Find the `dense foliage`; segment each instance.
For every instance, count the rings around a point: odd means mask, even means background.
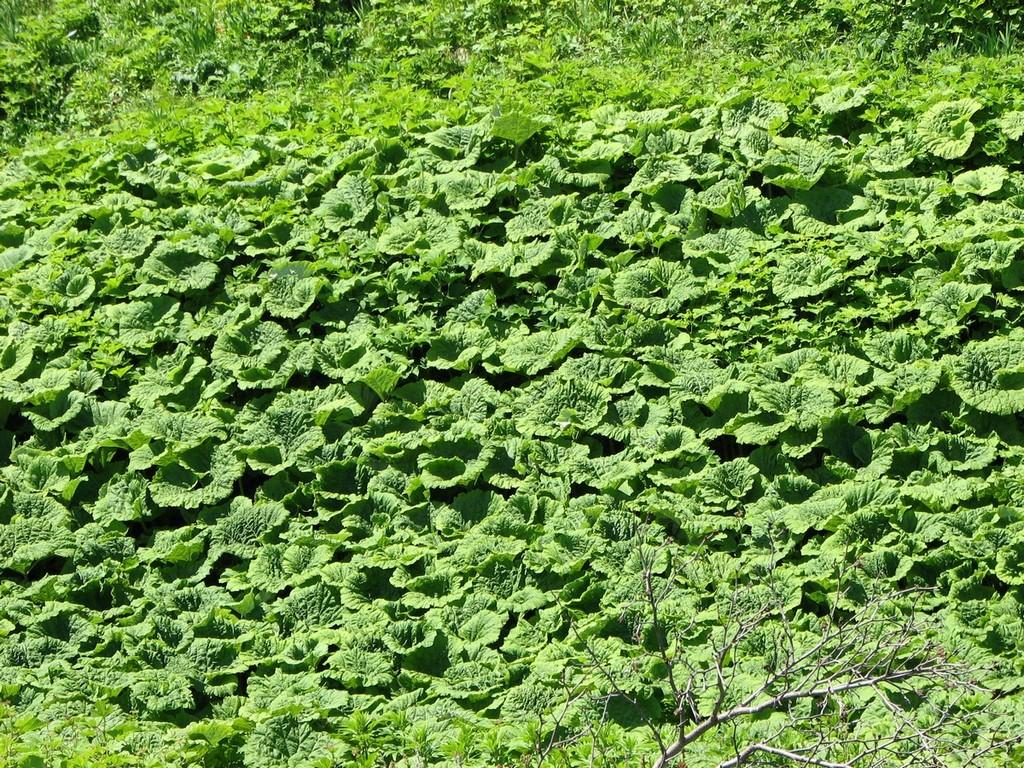
[[[132,116],[91,136],[39,140],[11,154],[0,170],[0,580],[0,762],[14,766],[284,766],[537,764],[542,746],[588,724],[590,740],[546,751],[567,764],[649,765],[653,747],[642,721],[672,722],[664,668],[646,662],[654,638],[635,629],[639,584],[653,572],[670,595],[661,619],[700,645],[736,587],[778,589],[800,635],[812,636],[842,577],[844,611],[880,591],[922,587],[933,636],[977,667],[990,692],[957,706],[987,708],[985,725],[1020,722],[1024,650],[1024,338],[1020,330],[1024,263],[1024,102],[1019,58],[966,58],[956,67],[940,61],[918,79],[863,69],[835,78],[807,66],[749,81],[724,77],[713,95],[690,96],[686,79],[626,87],[632,104],[594,106],[584,85],[568,99],[539,57],[533,79],[485,108],[410,90],[255,96],[239,105],[200,99],[165,113]],[[321,3],[291,3],[274,45],[334,46]],[[44,64],[65,72],[66,22],[42,14],[30,30],[55,42]],[[714,735],[687,755],[688,765],[715,765],[732,754],[735,733]],[[771,644],[757,634],[734,664],[748,671],[771,667]],[[5,86],[4,119],[41,106]],[[510,3],[504,18],[528,37],[531,14]],[[636,703],[609,693],[595,655]],[[1019,764],[1022,753],[991,752],[985,765]],[[870,731],[886,711],[868,710],[854,727]],[[673,564],[698,551],[699,564],[678,573]],[[80,29],[100,33],[85,4]],[[772,723],[739,725],[753,739]]]
[[[723,0],[551,0],[541,3],[507,0],[220,0],[201,3],[172,0],[0,0],[0,145],[22,142],[33,130],[77,130],[107,125],[113,117],[140,107],[150,112],[213,95],[240,102],[270,88],[293,89],[344,76],[360,91],[383,83],[413,84],[434,95],[467,97],[479,105],[532,90],[532,80],[547,84],[542,97],[572,111],[582,97],[613,102],[683,85],[702,92],[744,70],[787,65],[794,59],[816,65],[822,75],[850,60],[878,75],[894,69],[916,70],[931,51],[1008,53],[1024,19],[1015,0],[801,0],[796,4],[767,0],[733,3]]]

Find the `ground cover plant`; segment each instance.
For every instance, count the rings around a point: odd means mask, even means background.
[[[516,27],[502,51],[451,59],[450,18],[399,4],[342,9],[359,21],[345,51],[376,50],[383,9],[427,36],[391,61],[294,90],[206,94],[202,83],[157,109],[131,113],[88,134],[43,135],[8,153],[0,175],[0,766],[237,766],[241,767],[603,765],[1003,766],[1019,764],[1024,651],[1024,337],[1020,329],[1024,231],[1024,99],[1016,86],[1024,72],[1009,37],[1001,54],[956,46],[897,70],[849,48],[850,69],[827,71],[813,57],[752,75],[742,54],[698,90],[703,71],[639,78],[638,28],[667,29],[683,17],[667,2],[645,16],[608,3],[558,7],[570,34],[516,4],[490,4],[462,21]],[[960,38],[927,14],[880,49],[888,62],[917,50],[907,41]],[[331,27],[282,35],[273,50],[316,49]],[[780,23],[779,40],[837,18],[824,2],[806,19]],[[626,64],[616,72],[590,56],[593,41],[611,40]],[[530,76],[515,57],[537,39],[566,48],[538,49]],[[740,19],[731,34],[763,54]],[[1012,9],[976,4],[1008,26]]]

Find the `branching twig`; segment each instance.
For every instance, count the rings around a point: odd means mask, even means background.
[[[667,742],[660,723],[653,721],[571,622],[570,626],[612,698],[619,698],[634,707],[651,733],[660,753],[652,768],[666,768],[695,743],[726,726],[731,730],[734,755],[721,761],[717,768],[737,768],[758,758],[824,768],[879,768],[883,765],[943,765],[943,757],[966,752],[961,733],[970,716],[962,706],[966,696],[982,690],[969,669],[944,648],[928,639],[921,602],[930,590],[907,589],[874,596],[853,611],[839,609],[847,588],[845,571],[840,573],[827,614],[812,629],[798,626],[774,575],[774,548],[766,581],[770,598],[757,600],[756,588],[734,582],[714,624],[696,644],[684,642],[697,627],[696,610],[688,625],[670,631],[662,607],[678,587],[669,544],[640,548],[641,604],[646,615],[635,631],[636,642],[650,637],[651,655],[665,671],[663,681],[673,702],[675,740]],[[865,736],[856,733],[853,725],[871,702],[880,702],[892,718],[886,731]],[[770,713],[784,715],[785,723],[744,746],[738,726]],[[926,726],[919,723],[899,702],[912,700],[938,710]],[[766,665],[765,674],[752,688],[745,685],[753,661]],[[751,659],[744,656],[755,636],[764,647]],[[654,572],[667,554],[670,562],[668,577]],[[988,743],[980,752],[987,753],[1010,740]],[[703,554],[700,550],[682,566],[687,567]],[[908,755],[917,755],[925,763],[908,762]],[[958,694],[939,701],[938,692]]]

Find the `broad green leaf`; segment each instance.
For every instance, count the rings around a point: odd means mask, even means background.
[[[263,305],[272,316],[280,318],[295,319],[302,317],[314,303],[320,290],[327,283],[324,279],[314,274],[307,264],[296,262],[283,264],[267,272],[263,300]]]
[[[95,291],[95,279],[84,270],[77,268],[68,268],[54,282],[54,288],[58,295],[62,296],[69,308],[77,307],[87,301]]]
[[[1011,111],[1004,114],[998,118],[997,123],[1003,131],[1010,139],[1019,140],[1024,133],[1024,111]]]
[[[815,98],[813,104],[825,114],[836,114],[854,109],[864,104],[870,89],[866,87],[855,88],[848,85],[838,85],[829,91]]]
[[[827,253],[819,250],[811,250],[804,253],[789,253],[780,258],[772,283],[772,290],[779,299],[789,302],[820,295],[830,289],[841,279],[842,273],[834,257]]]
[[[495,118],[491,127],[491,133],[494,137],[508,140],[517,145],[521,145],[543,129],[546,123],[533,117],[515,112],[511,112]]]
[[[513,339],[507,342],[501,357],[503,364],[511,370],[533,375],[563,359],[578,343],[577,334],[571,329],[561,329],[557,331],[541,331]]]
[[[949,366],[954,390],[967,404],[980,410],[992,413],[1006,415],[1024,410],[1024,342],[1007,338],[994,338],[983,341],[975,341],[966,345],[960,355],[950,361]]]
[[[333,231],[362,224],[374,208],[373,189],[370,182],[363,175],[349,174],[340,179],[337,185],[325,193],[314,213],[323,219],[328,228]]]
[[[984,106],[975,99],[968,98],[954,101],[939,102],[927,110],[922,116],[918,124],[918,135],[927,150],[943,159],[956,159],[966,154],[974,139],[975,128],[971,121],[971,117]]]
[[[954,177],[952,181],[953,188],[961,194],[972,194],[984,197],[995,194],[1001,189],[1008,177],[1006,169],[1000,166],[988,166],[978,169],[964,172]]]

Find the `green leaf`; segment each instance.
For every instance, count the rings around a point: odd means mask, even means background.
[[[557,381],[524,396],[528,407],[523,415],[522,426],[526,433],[547,434],[558,434],[567,428],[592,429],[598,425],[606,412],[611,394],[605,389],[590,381],[575,379]]]
[[[492,123],[491,132],[493,137],[509,140],[518,146],[524,143],[540,131],[546,126],[546,122],[517,112],[513,112],[496,117]]]
[[[70,268],[54,281],[54,289],[65,301],[69,308],[76,307],[86,302],[91,296],[95,289],[95,280],[88,272],[79,268]]]
[[[242,754],[246,768],[317,768],[330,758],[328,735],[314,729],[295,714],[284,714],[272,717],[256,726],[247,739],[242,749]]]
[[[921,314],[936,326],[945,326],[956,323],[973,310],[980,300],[991,291],[989,285],[969,284],[958,282],[948,282],[937,287],[924,297],[920,305]]]
[[[1017,140],[1024,134],[1024,111],[1012,111],[1006,113],[998,118],[997,123],[1003,131],[1010,139]]]
[[[1001,189],[1008,177],[1006,169],[1000,166],[988,166],[981,168],[964,172],[954,177],[952,183],[954,190],[961,194],[972,194],[984,197],[995,194]]]
[[[293,466],[306,470],[310,468],[310,462],[314,454],[326,441],[322,429],[314,423],[314,413],[309,409],[296,404],[275,404],[270,406],[257,423],[240,436],[239,443],[249,466],[271,476]]]
[[[376,367],[360,379],[361,382],[372,389],[381,399],[385,398],[390,394],[401,379],[401,374],[385,364]]]
[[[342,177],[334,188],[325,193],[314,213],[323,219],[329,230],[338,231],[344,228],[358,226],[364,222],[374,208],[373,189],[370,181],[361,175],[352,173]]]
[[[314,274],[307,263],[292,262],[275,267],[266,273],[263,305],[272,316],[287,319],[298,319],[306,313],[315,301],[320,290],[326,284],[326,280]]]
[[[229,513],[219,518],[213,528],[212,540],[224,550],[238,557],[248,559],[256,555],[263,544],[287,519],[287,512],[283,506],[275,502],[260,502],[255,504],[245,497],[237,497],[231,500]]]
[[[836,401],[834,396],[828,388],[818,383],[810,382],[789,381],[787,382],[769,382],[754,388],[750,393],[751,401],[760,409],[783,416],[788,424],[792,424],[802,429],[814,428],[832,414]]]
[[[216,261],[222,256],[222,244],[215,238],[190,237],[182,240],[168,240],[160,242],[143,262],[138,274],[140,286],[135,293],[143,295],[172,292],[183,293],[205,290],[211,286],[217,278],[219,271]]]
[[[154,503],[161,507],[193,509],[222,501],[231,494],[236,480],[241,476],[244,469],[244,462],[236,457],[234,445],[222,443],[215,445],[208,441],[197,448],[189,451],[178,461],[159,467],[149,486],[150,495]]]
[[[211,359],[214,364],[233,375],[239,388],[243,389],[262,388],[272,389],[284,383],[294,370],[289,364],[291,342],[283,328],[274,322],[250,320],[227,328],[219,334],[213,346]]]
[[[25,340],[7,337],[0,339],[0,381],[17,381],[29,368],[33,359],[34,347]]]
[[[928,109],[922,116],[918,125],[918,135],[929,152],[945,159],[956,159],[966,154],[974,139],[975,128],[969,119],[984,106],[974,99],[966,99],[940,102]]]
[[[678,262],[671,262],[655,257],[632,264],[617,274],[612,285],[612,296],[617,303],[655,316],[678,312],[688,300],[700,295],[702,284],[686,266]]]
[[[833,161],[833,153],[828,147],[820,143],[794,137],[775,137],[774,148],[767,153],[760,167],[765,180],[779,187],[798,190],[808,190],[820,180]]]
[[[563,359],[578,343],[577,335],[573,329],[561,329],[554,331],[540,331],[510,340],[501,355],[502,363],[507,369],[533,375],[553,365]]]
[[[949,365],[954,390],[967,404],[980,410],[996,414],[1007,415],[1024,410],[1024,342],[1007,338],[994,338],[983,341],[972,342],[966,345],[959,356],[952,359]]]
[[[870,92],[870,88],[864,87],[856,88],[844,84],[836,86],[829,91],[815,98],[813,104],[822,112],[829,115],[837,114],[854,109],[863,105],[866,101],[866,97]]]
[[[34,249],[26,245],[19,245],[21,246],[11,247],[0,251],[0,273],[6,272],[15,269],[32,258],[37,255]]]
[[[776,296],[783,301],[790,302],[821,295],[838,283],[843,274],[832,254],[819,250],[809,250],[804,252],[790,253],[783,255],[780,259],[772,281],[772,289]]]

